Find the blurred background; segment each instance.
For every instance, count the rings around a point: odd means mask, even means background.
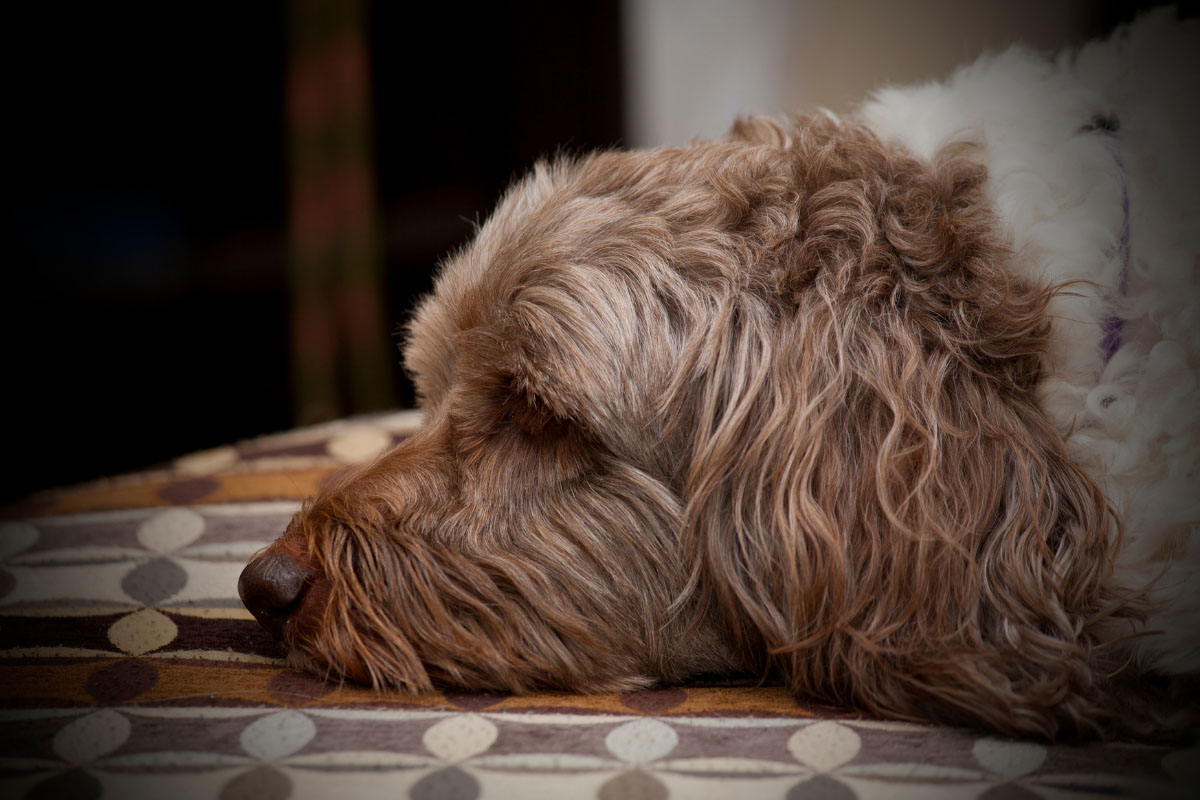
[[[319,0],[240,2],[177,0],[167,3],[18,4],[6,10],[4,61],[7,146],[0,331],[4,357],[4,501],[41,489],[140,468],[186,453],[297,425],[412,403],[412,389],[399,367],[397,326],[431,282],[438,259],[464,243],[510,182],[541,156],[605,147],[680,144],[695,135],[719,136],[736,114],[824,106],[845,112],[873,86],[937,78],[962,61],[1016,39],[1049,50],[1104,34],[1153,2],[885,0],[602,0],[593,3],[429,4]]]

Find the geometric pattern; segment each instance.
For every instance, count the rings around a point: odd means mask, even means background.
[[[119,797],[170,797],[191,795],[256,798],[368,796],[427,798],[460,797],[751,797],[808,798],[931,797],[964,798],[1162,796],[1171,789],[1166,782],[1079,770],[1087,761],[1040,745],[965,737],[918,727],[851,721],[748,718],[658,718],[620,715],[530,714],[396,710],[211,708],[201,709],[134,708],[63,711],[0,721],[0,730],[19,727],[4,762],[14,777],[5,782],[6,796],[98,795],[101,790]],[[1129,769],[1147,768],[1153,759],[1141,748],[1106,746],[1095,754]]]
[[[304,497],[338,467],[371,458],[414,429],[420,417],[398,413],[302,429],[189,456],[154,470],[41,494],[6,512],[0,526],[0,797],[82,797],[359,798],[787,798],[1044,798],[1200,796],[1200,749],[1120,743],[1075,747],[998,739],[967,730],[861,718],[844,710],[800,704],[779,686],[692,685],[604,695],[433,692],[420,695],[379,693],[290,671],[277,646],[237,601],[236,580],[248,557],[279,534]]]

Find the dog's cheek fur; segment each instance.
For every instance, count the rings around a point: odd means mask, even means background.
[[[950,719],[1029,736],[1111,733],[1120,714],[1108,697],[1101,628],[1131,608],[1111,587],[1111,516],[1101,492],[1066,456],[1062,440],[1039,410],[1033,392],[1048,334],[1043,312],[1051,293],[1011,278],[981,199],[982,170],[951,150],[934,165],[921,164],[881,144],[864,130],[820,122],[799,128],[791,145],[801,189],[796,246],[780,250],[776,283],[795,306],[785,313],[747,292],[724,303],[708,339],[685,355],[696,382],[676,388],[698,412],[682,546],[696,584],[722,607],[730,634],[747,656],[759,654],[764,668],[779,670],[799,697],[821,697],[891,716]],[[787,139],[779,129],[759,120],[734,133],[758,141]]]
[[[678,527],[679,504],[662,486],[620,463],[602,465],[571,429],[528,430],[502,408],[475,409],[475,417],[450,406],[424,430],[380,461],[320,496],[297,517],[315,561],[330,583],[327,599],[292,634],[293,662],[314,672],[331,672],[382,688],[425,690],[437,685],[527,691],[543,688],[613,692],[640,687],[661,678],[678,679],[696,671],[729,669],[731,665],[717,644],[706,644],[704,631],[684,657],[671,651],[672,624],[664,616],[683,579],[668,533]],[[518,476],[526,489],[513,491]]]

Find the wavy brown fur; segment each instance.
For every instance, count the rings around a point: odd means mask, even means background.
[[[1132,606],[1110,586],[1116,525],[1099,490],[1070,459],[1035,401],[1052,289],[1023,283],[1009,273],[980,189],[985,176],[964,144],[923,164],[854,125],[807,117],[787,126],[759,118],[740,122],[726,141],[541,164],[508,194],[471,246],[451,259],[412,323],[406,357],[429,415],[425,430],[308,502],[280,543],[319,574],[287,633],[296,664],[380,686],[424,691],[438,682],[471,688],[613,690],[713,673],[777,675],[800,697],[834,701],[892,718],[950,720],[1038,738],[1108,736],[1120,730],[1112,635]]]

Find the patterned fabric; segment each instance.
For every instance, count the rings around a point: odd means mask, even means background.
[[[420,418],[403,413],[326,424],[182,458],[162,469],[44,494],[10,515],[0,530],[0,797],[132,797],[311,798],[346,797],[479,798],[972,798],[1193,797],[1200,751],[1120,743],[1072,748],[1004,740],[956,729],[863,719],[839,710],[798,704],[779,686],[688,686],[612,695],[440,693],[408,697],[328,682],[287,669],[277,646],[237,602],[236,579],[248,556],[279,534],[300,501],[337,467],[371,458],[415,428]]]

